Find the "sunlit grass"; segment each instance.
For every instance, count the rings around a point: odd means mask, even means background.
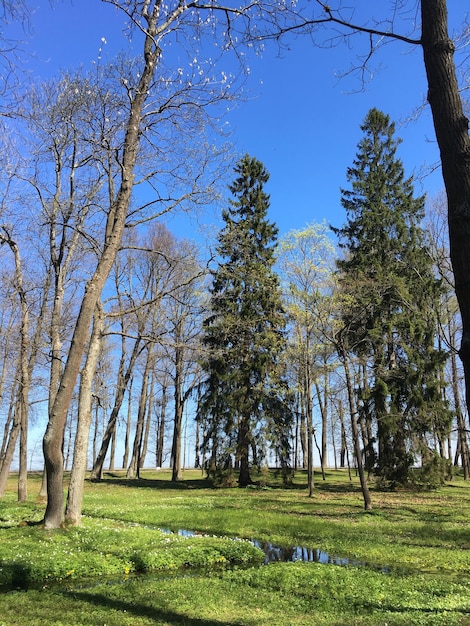
[[[317,480],[313,498],[308,498],[304,473],[297,473],[292,488],[283,489],[279,478],[271,474],[266,488],[233,489],[213,488],[198,471],[188,471],[183,482],[171,484],[169,472],[144,471],[141,481],[127,481],[120,473],[106,474],[103,483],[86,483],[83,527],[53,532],[24,522],[40,521],[45,503],[36,500],[40,477],[30,477],[30,501],[17,506],[14,480],[0,503],[0,581],[17,583],[26,576],[29,582],[40,581],[45,588],[21,592],[11,591],[0,595],[0,626],[18,624],[78,624],[137,625],[158,624],[283,626],[287,624],[313,625],[388,624],[470,624],[470,487],[460,479],[435,491],[386,493],[372,489],[374,510],[365,513],[356,477],[351,484],[346,472],[328,472],[326,481]],[[157,529],[188,529],[215,536],[267,540],[280,545],[316,548],[337,556],[350,557],[364,564],[360,567],[342,567],[312,563],[285,563],[235,570],[212,569],[214,565],[241,562],[254,556],[249,543],[209,537],[186,538],[160,533]],[[134,579],[135,572],[165,572],[157,576]],[[180,577],[181,566],[194,568],[191,577]],[[51,583],[62,579],[59,587]]]

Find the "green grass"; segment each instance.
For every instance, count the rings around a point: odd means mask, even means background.
[[[298,473],[293,488],[284,489],[272,474],[265,489],[215,489],[196,472],[186,472],[184,481],[172,485],[168,472],[144,472],[142,481],[127,481],[118,473],[106,475],[103,483],[86,483],[83,527],[51,532],[23,522],[40,521],[45,506],[34,498],[39,489],[39,477],[30,477],[30,502],[17,506],[13,479],[6,495],[0,502],[0,583],[20,586],[34,584],[28,591],[5,589],[0,598],[0,626],[36,624],[139,625],[156,624],[284,626],[288,624],[351,625],[470,624],[470,486],[459,479],[433,492],[373,492],[374,511],[365,513],[356,479],[351,485],[344,472],[329,472],[325,482],[317,481],[313,498],[308,498],[303,473]],[[355,559],[365,564],[360,567],[324,565],[316,563],[282,563],[261,567],[256,564],[257,552],[249,542],[224,539],[230,537],[265,539],[281,545],[297,545],[324,550],[330,554]],[[159,532],[156,528],[194,530],[218,537],[180,537]]]

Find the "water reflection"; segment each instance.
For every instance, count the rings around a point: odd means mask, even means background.
[[[263,551],[265,555],[264,565],[275,562],[294,562],[299,561],[338,565],[367,565],[356,560],[332,555],[320,549],[298,546],[281,546],[268,542],[251,539],[252,543]],[[193,531],[185,529],[179,529],[176,534],[187,537],[195,536],[202,533],[197,533]],[[173,531],[166,529],[160,529],[162,532],[173,533]],[[388,568],[379,568],[383,571],[388,571]]]
[[[297,561],[312,562],[327,564],[346,565],[357,564],[350,559],[341,557],[333,556],[322,550],[298,546],[288,547],[275,545],[270,542],[263,542],[254,540],[253,544],[265,553],[265,564],[276,562],[295,562]]]

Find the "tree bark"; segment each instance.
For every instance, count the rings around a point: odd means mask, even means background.
[[[129,385],[128,397],[127,410],[126,429],[124,445],[123,461],[122,464],[123,469],[127,468],[128,463],[129,451],[129,445],[131,428],[132,420],[132,394],[133,378],[131,377]]]
[[[163,464],[164,439],[165,437],[166,414],[167,396],[167,386],[165,381],[162,385],[161,398],[160,418],[159,423],[157,436],[156,459],[156,467],[161,468]]]
[[[454,45],[449,36],[448,27],[447,4],[446,0],[421,0],[422,36],[422,45],[428,84],[428,100],[431,108],[436,136],[440,152],[442,171],[447,196],[450,252],[455,281],[455,288],[462,319],[462,336],[459,354],[463,364],[465,380],[467,407],[470,407],[470,151],[469,122],[464,113],[457,80],[454,58]]]
[[[152,364],[149,372],[150,382],[150,386],[149,391],[147,395],[147,405],[145,425],[144,431],[143,442],[140,456],[139,461],[139,467],[142,468],[144,467],[145,461],[147,455],[153,409],[154,399],[154,393],[155,377]]]
[[[20,302],[21,313],[20,332],[20,345],[18,367],[18,382],[17,397],[15,405],[15,415],[20,431],[20,441],[18,487],[18,501],[23,502],[27,500],[27,441],[29,401],[29,384],[30,374],[28,358],[29,308],[23,283],[22,263],[18,245],[11,237],[3,226],[4,234],[0,234],[0,242],[8,245],[13,253],[15,265],[15,286]],[[16,430],[10,440],[16,440]]]
[[[181,461],[182,428],[184,403],[182,385],[183,387],[183,348],[181,344],[181,330],[182,322],[180,318],[176,323],[175,328],[175,362],[174,385],[174,424],[171,459],[172,473],[172,481],[182,480]]]
[[[102,334],[104,325],[104,313],[100,302],[98,302],[95,311],[94,322],[86,362],[83,368],[81,376],[78,405],[78,420],[73,455],[73,460],[68,492],[65,519],[67,525],[80,526],[82,507],[84,482],[87,465],[89,435],[92,416],[92,386],[101,347]]]

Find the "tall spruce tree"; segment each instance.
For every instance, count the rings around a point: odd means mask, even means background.
[[[424,213],[424,197],[414,197],[412,178],[405,178],[402,162],[395,155],[400,141],[394,137],[395,127],[388,115],[371,108],[361,128],[365,136],[359,143],[356,158],[346,174],[352,188],[342,191],[341,202],[347,213],[347,222],[341,229],[334,229],[346,254],[338,263],[340,282],[349,297],[343,312],[343,320],[348,331],[348,344],[367,366],[359,394],[360,418],[374,423],[376,438],[375,452],[366,461],[391,486],[408,481],[410,469],[418,454],[424,462],[430,458],[430,439],[437,429],[449,428],[450,415],[443,400],[440,376],[445,356],[435,348],[436,328],[436,310],[440,287],[439,281],[433,275],[432,261],[427,251],[426,234],[420,226]]]
[[[266,219],[270,199],[263,189],[270,176],[260,161],[245,154],[234,169],[237,177],[229,189],[233,196],[228,209],[223,211],[224,227],[219,234],[217,250],[221,260],[214,272],[211,290],[211,314],[204,322],[207,357],[203,365],[206,372],[204,391],[199,404],[199,414],[206,426],[206,439],[210,441],[211,451],[210,465],[215,471],[234,462],[239,471],[238,486],[245,486],[251,482],[250,469],[250,457],[258,464],[267,444],[273,446],[284,469],[288,466],[290,416],[286,400],[287,391],[279,371],[279,359],[285,344],[284,330],[285,320],[278,277],[273,270],[277,227]]]

